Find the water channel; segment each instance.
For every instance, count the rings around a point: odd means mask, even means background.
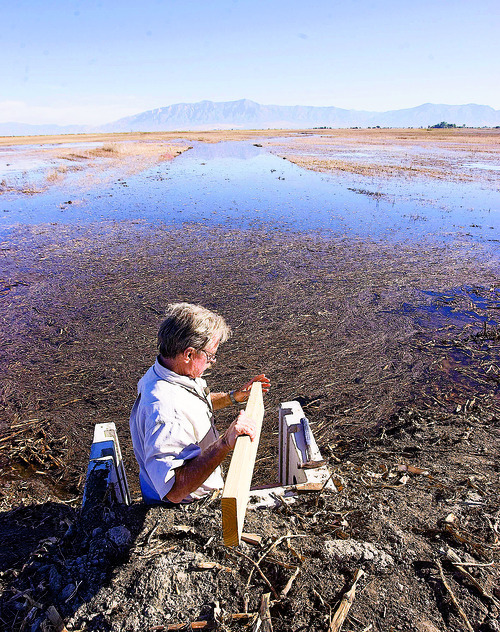
[[[171,162],[160,163],[143,172],[125,177],[117,171],[105,184],[82,183],[81,174],[69,172],[62,183],[55,183],[31,195],[14,191],[4,193],[0,198],[0,232],[7,240],[10,227],[21,224],[83,224],[102,221],[139,221],[177,225],[189,222],[208,224],[224,224],[245,228],[258,224],[295,232],[312,230],[350,237],[401,241],[422,240],[443,243],[458,239],[482,243],[492,254],[500,251],[500,192],[479,182],[451,182],[421,178],[407,179],[380,179],[347,174],[340,176],[305,170],[249,142],[200,143]],[[15,181],[20,189],[28,184],[35,191],[43,179],[48,166],[26,158],[18,148],[2,148],[0,152],[0,180]]]

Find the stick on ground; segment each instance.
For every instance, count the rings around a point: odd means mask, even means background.
[[[462,609],[449,585],[446,580],[442,567],[439,561],[435,560],[436,565],[438,569],[442,582],[459,614],[463,620],[469,632],[475,632],[469,621],[463,609]]]
[[[362,569],[358,569],[355,575],[353,584],[349,590],[345,593],[337,610],[335,613],[329,628],[328,632],[338,632],[340,631],[350,609],[355,597],[355,592],[357,583],[361,577],[366,574]]]

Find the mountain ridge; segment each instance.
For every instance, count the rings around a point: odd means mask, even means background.
[[[93,132],[148,132],[171,131],[198,131],[214,129],[296,129],[320,127],[345,128],[354,127],[385,127],[396,128],[427,127],[443,121],[459,126],[474,127],[491,127],[500,126],[500,111],[486,105],[472,104],[456,105],[425,103],[415,107],[379,112],[360,110],[350,110],[333,106],[317,106],[295,105],[290,106],[264,105],[248,99],[241,99],[236,101],[220,102],[205,100],[194,103],[178,103],[146,111],[99,126],[65,125],[35,125],[19,123],[0,123],[0,135],[61,134]]]

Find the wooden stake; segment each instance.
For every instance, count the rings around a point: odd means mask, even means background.
[[[357,569],[352,587],[345,593],[337,610],[335,613],[329,628],[328,632],[339,632],[345,620],[354,600],[356,587],[358,580],[366,573],[361,569]]]
[[[256,437],[252,442],[249,436],[238,436],[228,472],[221,501],[224,544],[228,546],[238,546],[240,542],[246,510],[248,502],[251,482],[264,414],[264,408],[262,392],[262,386],[260,382],[253,382],[245,413],[256,422]]]

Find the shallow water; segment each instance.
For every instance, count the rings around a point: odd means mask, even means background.
[[[248,142],[222,142],[217,144],[200,143],[171,162],[160,163],[141,173],[126,177],[116,172],[106,184],[82,184],[81,173],[68,174],[61,184],[53,184],[43,192],[30,195],[15,192],[5,193],[0,197],[0,231],[6,237],[12,225],[53,223],[82,224],[98,221],[139,221],[177,225],[187,222],[198,222],[209,225],[222,224],[244,228],[257,224],[294,232],[314,230],[357,238],[387,239],[397,241],[427,241],[440,243],[461,240],[483,243],[490,252],[497,252],[500,242],[500,191],[482,186],[480,182],[450,182],[426,179],[394,179],[370,178],[347,174],[340,177],[305,170]],[[0,165],[0,180],[6,176],[4,169],[16,169],[16,159],[23,161],[23,151],[7,147]],[[17,173],[29,183],[40,186],[42,165],[17,165]],[[9,149],[12,164],[3,167]]]
[[[447,293],[432,291],[422,291],[421,303],[415,304],[403,303],[401,307],[396,311],[413,315],[414,322],[426,328],[431,320],[434,328],[444,328],[452,324],[460,328],[467,326],[473,326],[476,330],[482,327],[491,328],[498,328],[500,324],[500,289],[466,285],[456,288],[451,288]]]
[[[18,145],[14,146],[0,147],[0,180],[13,173],[21,174],[28,170],[32,170],[41,171],[49,165],[60,164],[68,164],[62,157],[58,159],[51,155],[48,158],[47,150],[56,149],[72,149],[87,150],[101,146],[102,142],[89,142],[87,143],[65,143],[33,145]]]
[[[468,163],[463,165],[463,166],[475,169],[480,169],[492,171],[500,171],[500,165],[487,163],[477,162],[475,163]]]

